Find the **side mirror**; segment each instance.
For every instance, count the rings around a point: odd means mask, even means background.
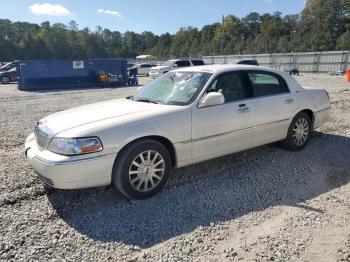
[[[218,92],[211,92],[207,94],[200,100],[199,104],[199,108],[203,108],[212,106],[224,104],[225,100],[223,94],[222,94]]]

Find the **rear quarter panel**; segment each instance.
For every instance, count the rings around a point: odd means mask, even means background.
[[[294,115],[302,111],[307,109],[312,111],[314,115],[314,128],[318,127],[325,123],[329,119],[330,106],[330,102],[327,94],[325,89],[320,88],[306,87],[302,87],[295,79],[295,78],[286,73],[284,76],[290,88],[292,93],[294,93],[298,103],[298,107]]]
[[[324,89],[314,88],[305,88],[302,90],[304,91],[299,93],[299,102],[301,107],[305,108],[310,109],[315,113],[322,110],[326,109],[330,107],[330,103],[325,90]]]

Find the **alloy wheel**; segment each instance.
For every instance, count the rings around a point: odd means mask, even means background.
[[[5,76],[1,78],[1,83],[4,84],[8,84],[10,81],[9,77]]]
[[[309,126],[308,121],[304,118],[299,118],[295,123],[294,128],[293,126],[293,131],[292,135],[294,144],[298,146],[301,146],[306,142],[309,135]]]
[[[153,150],[148,150],[141,153],[135,157],[131,163],[129,170],[129,181],[131,185],[135,190],[143,192],[147,192],[152,190],[157,187],[162,180],[164,175],[165,169],[165,162],[163,157],[160,153]]]

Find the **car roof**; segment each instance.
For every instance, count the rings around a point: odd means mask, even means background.
[[[217,73],[223,73],[231,71],[248,70],[271,72],[276,73],[281,73],[278,71],[270,68],[258,66],[249,65],[237,64],[216,64],[212,65],[206,65],[202,66],[190,67],[180,68],[173,71],[192,72],[196,72]]]
[[[233,62],[237,62],[246,61],[258,61],[255,59],[236,59],[238,60],[234,60]]]
[[[189,59],[168,59],[170,60],[166,60],[169,61],[175,62],[178,61],[189,61]]]
[[[170,59],[166,61],[174,61],[172,62],[181,61],[193,61],[191,60],[199,61],[203,61],[203,59],[199,58],[190,58],[186,59]]]

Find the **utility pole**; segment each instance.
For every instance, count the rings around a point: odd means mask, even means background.
[[[290,71],[292,68],[292,64],[293,48],[293,36],[296,32],[295,30],[291,30],[291,34],[290,49]]]
[[[224,33],[224,14],[222,17],[221,32],[221,41],[220,45],[221,55],[223,55],[223,49]]]

